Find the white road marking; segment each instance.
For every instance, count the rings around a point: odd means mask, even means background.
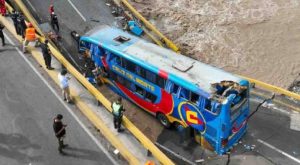
[[[37,11],[31,3],[30,0],[26,0],[26,1],[29,5],[34,11],[36,14],[37,12]]]
[[[68,111],[72,116],[79,124],[84,130],[91,138],[96,144],[105,154],[111,161],[114,165],[118,165],[118,163],[114,159],[108,152],[104,147],[89,130],[80,120],[75,114],[70,107],[68,107],[67,103],[64,102],[54,89],[47,81],[39,72],[31,63],[20,50],[18,47],[15,47],[15,48],[20,55],[33,70],[38,76],[46,85],[50,90],[57,98]],[[4,33],[5,38],[14,46],[15,46],[12,40],[9,36]]]
[[[68,0],[68,1],[70,4],[80,16],[86,23],[86,18],[82,15],[75,5],[73,4],[71,0]]]
[[[287,157],[295,161],[295,162],[300,163],[300,160],[296,158],[281,150],[266,142],[260,139],[257,140],[257,141],[274,150]]]

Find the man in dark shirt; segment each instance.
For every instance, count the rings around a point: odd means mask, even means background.
[[[17,21],[18,29],[20,33],[20,34],[24,40],[25,36],[25,33],[27,26],[25,22],[25,19],[22,13],[21,12],[17,18]]]
[[[17,19],[19,15],[19,13],[14,10],[13,10],[11,14],[10,15],[10,16],[12,20],[17,34],[20,35],[21,34],[18,28],[18,23]]]
[[[2,46],[5,46],[5,41],[3,31],[4,27],[0,22],[0,37],[2,40]]]
[[[58,149],[59,153],[61,154],[65,154],[62,149],[68,146],[66,145],[64,145],[63,139],[64,139],[66,132],[65,127],[68,125],[64,125],[62,121],[61,121],[63,118],[64,117],[60,114],[58,114],[54,119],[53,123],[53,127],[55,134],[56,138],[57,136],[59,146]]]
[[[59,26],[58,19],[57,15],[53,12],[51,14],[51,24],[53,29],[56,30],[57,30],[58,33],[59,31]]]
[[[52,59],[50,50],[48,46],[48,40],[46,39],[44,43],[41,44],[41,47],[45,63],[47,69],[50,70],[52,70],[55,69],[51,67],[51,59]]]

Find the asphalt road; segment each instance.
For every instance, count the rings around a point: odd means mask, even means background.
[[[0,120],[0,164],[15,165],[22,164],[33,165],[37,164],[62,165],[102,164],[105,165],[116,162],[106,155],[106,151],[100,149],[79,123],[68,111],[59,99],[42,80],[16,50],[11,44],[4,47],[0,47]],[[53,131],[52,124],[54,116],[59,113],[64,115],[63,121],[68,125],[66,143],[70,144],[66,151],[67,155],[63,156],[58,153],[58,143]]]
[[[280,111],[273,108],[262,107],[259,112],[255,114],[249,122],[249,128],[246,136],[242,139],[242,143],[238,145],[232,153],[231,152],[230,164],[296,164],[300,163],[300,145],[299,141],[300,137],[300,132],[296,130],[290,129],[291,124],[292,114],[285,110]],[[112,25],[114,21],[114,17],[110,14],[111,12],[109,8],[105,5],[105,0],[87,0],[83,1],[79,0],[67,0],[63,1],[54,1],[55,11],[58,15],[62,31],[60,33],[63,37],[63,44],[69,55],[80,65],[80,60],[76,55],[76,43],[71,39],[69,34],[71,30],[75,30],[82,34],[94,27],[101,24],[107,24]],[[164,130],[162,134],[158,138],[158,142],[163,145],[169,147],[169,149],[177,153],[190,160],[196,160],[202,158],[206,158],[206,164],[226,164],[228,157],[212,157],[205,152],[202,151],[198,145],[191,142],[184,146],[178,144],[176,131]],[[47,22],[49,17],[48,8],[51,0],[46,0],[42,1],[38,0],[26,0],[24,1],[27,5],[35,14],[35,16],[39,18],[41,23]],[[244,145],[255,145],[254,150],[249,150],[244,147]],[[252,111],[256,108],[257,102],[252,102]]]

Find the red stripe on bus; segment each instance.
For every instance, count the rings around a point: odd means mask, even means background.
[[[159,70],[158,75],[165,79],[168,79],[168,73],[162,70]]]

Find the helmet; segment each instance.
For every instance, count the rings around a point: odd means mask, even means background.
[[[57,114],[56,118],[60,120],[63,119],[63,115],[59,114]]]
[[[28,23],[28,27],[33,27],[32,23]]]

